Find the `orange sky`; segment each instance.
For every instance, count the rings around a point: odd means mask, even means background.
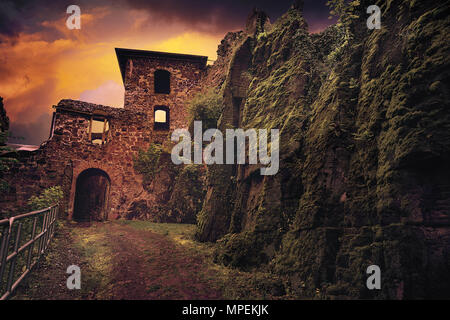
[[[4,104],[12,124],[11,131],[13,136],[27,135],[32,128],[25,128],[37,122],[39,135],[43,135],[45,124],[41,120],[49,119],[52,112],[52,106],[62,99],[69,98],[118,107],[123,107],[123,86],[114,48],[119,47],[206,55],[212,59],[216,59],[216,49],[224,34],[212,34],[200,33],[172,22],[168,27],[160,25],[155,28],[148,24],[150,18],[147,13],[134,10],[123,12],[120,21],[121,29],[116,24],[117,13],[106,7],[102,7],[90,13],[82,13],[80,30],[69,30],[65,24],[66,18],[41,23],[49,31],[32,33],[20,33],[12,40],[8,39],[0,43],[1,66],[0,71],[0,96],[4,96]],[[62,35],[55,39],[49,39],[48,34],[56,31]],[[38,143],[37,139],[31,139],[33,143]],[[18,131],[14,132],[15,126]]]
[[[11,121],[10,133],[13,137],[10,142],[38,144],[48,137],[51,119],[52,107],[62,99],[74,99],[117,107],[123,107],[123,86],[114,48],[118,47],[205,55],[215,61],[217,46],[227,31],[234,31],[230,24],[235,23],[219,12],[211,11],[206,19],[196,19],[195,15],[186,15],[185,20],[149,10],[142,10],[139,6],[149,4],[135,1],[131,7],[109,5],[81,6],[81,30],[69,30],[66,26],[67,15],[64,7],[51,8],[59,14],[39,14],[28,28],[20,28],[14,35],[0,34],[0,94],[4,99],[4,104]]]

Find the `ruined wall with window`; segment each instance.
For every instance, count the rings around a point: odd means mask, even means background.
[[[103,106],[68,100],[63,100],[55,108],[55,123],[53,131],[53,137],[48,143],[55,146],[53,152],[61,156],[61,161],[70,161],[74,178],[68,191],[70,195],[68,211],[69,217],[72,217],[76,199],[76,181],[79,175],[86,170],[96,168],[105,172],[109,177],[111,184],[109,198],[109,218],[115,218],[123,215],[132,199],[137,198],[142,194],[141,179],[139,175],[135,173],[133,166],[133,158],[140,148],[147,148],[152,140],[152,127],[145,113],[141,112]]]
[[[199,91],[199,81],[205,72],[207,57],[190,55],[123,49],[116,49],[125,89],[125,95],[124,108],[128,110],[137,110],[145,112],[148,116],[150,122],[154,123],[155,139],[160,142],[167,138],[167,131],[172,131],[178,128],[185,128],[187,124],[187,101]]]
[[[71,100],[61,100],[54,108],[50,137],[38,150],[31,152],[22,152],[8,179],[11,186],[10,192],[0,195],[1,211],[12,212],[13,207],[26,208],[26,201],[33,195],[50,186],[61,185],[65,194],[63,205],[69,218],[81,221],[123,218],[140,218],[153,219],[152,214],[169,201],[175,177],[170,161],[170,156],[161,157],[160,167],[149,186],[144,184],[142,174],[135,170],[134,162],[140,151],[146,150],[154,143],[163,144],[170,141],[170,134],[174,129],[187,127],[186,100],[198,90],[198,81],[202,77],[206,64],[206,57],[184,55],[123,49],[116,49],[125,88],[125,108],[116,108]],[[147,211],[143,215],[135,213],[143,208]]]

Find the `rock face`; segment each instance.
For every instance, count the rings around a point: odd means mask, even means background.
[[[208,165],[208,186],[204,204],[198,219],[197,239],[204,241],[218,241],[217,261],[244,269],[265,268],[284,277],[284,285],[295,297],[316,296],[347,298],[403,298],[446,297],[450,289],[450,171],[448,164],[450,159],[449,64],[449,46],[446,38],[450,30],[449,3],[420,4],[416,1],[362,2],[353,9],[353,19],[339,26],[332,26],[320,34],[310,35],[302,15],[301,4],[295,5],[268,29],[253,30],[239,38],[221,87],[224,98],[223,113],[218,125],[222,129],[230,127],[280,129],[280,171],[274,176],[260,176],[258,165]],[[366,7],[377,3],[382,11],[382,29],[369,31],[366,26]],[[381,267],[383,289],[370,291],[366,287],[367,267],[374,264]]]
[[[228,67],[234,51],[239,44],[242,40],[245,35],[245,33],[241,31],[236,32],[228,32],[225,36],[219,45],[217,51],[217,59],[213,65],[208,66],[208,68],[206,76],[201,82],[202,87],[206,90],[210,88],[221,88],[224,84],[227,74]]]
[[[183,167],[177,176],[171,196],[167,206],[168,214],[168,221],[177,223],[182,222],[195,224],[197,221],[197,214],[202,208],[206,190],[205,175],[205,169],[200,165],[191,164]]]

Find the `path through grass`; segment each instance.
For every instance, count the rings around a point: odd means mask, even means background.
[[[214,244],[197,242],[193,238],[196,225],[151,223],[146,221],[130,221],[120,220],[111,222],[84,224],[66,222],[60,223],[58,230],[49,252],[27,280],[19,289],[14,299],[250,299],[273,298],[262,286],[271,278],[269,274],[243,272],[213,263]],[[67,290],[66,280],[69,275],[65,273],[68,266],[73,264],[80,266],[82,283],[81,290]]]

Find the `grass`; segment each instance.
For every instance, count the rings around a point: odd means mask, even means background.
[[[82,260],[86,262],[86,266],[84,268],[88,272],[83,272],[84,280],[83,278],[82,295],[85,296],[89,296],[95,293],[95,299],[107,299],[109,296],[109,289],[111,284],[112,264],[112,253],[109,246],[104,242],[106,241],[103,226],[99,227],[99,228],[95,225],[88,228],[77,228],[71,229],[75,239],[75,248],[82,254]]]
[[[166,235],[170,234],[174,236],[188,236],[194,232],[196,226],[193,224],[188,224],[166,223],[155,223],[147,221],[133,220],[118,220],[114,222],[123,225],[127,225],[138,230],[142,230],[149,231],[161,234]]]
[[[155,223],[147,221],[131,220],[117,220],[115,223],[129,226],[135,229],[153,232],[159,234],[166,236],[171,240],[178,244],[201,253],[208,255],[212,254],[215,246],[211,243],[202,243],[194,240],[194,235],[196,228],[195,224],[162,223]]]
[[[17,293],[15,299],[89,299],[104,300],[131,297],[136,288],[130,282],[133,278],[128,277],[129,272],[135,272],[138,278],[148,280],[144,295],[148,295],[149,299],[184,299],[183,287],[199,297],[205,288],[214,288],[218,290],[221,299],[284,299],[289,297],[278,294],[273,296],[273,286],[275,279],[271,274],[260,272],[245,272],[214,263],[214,252],[217,244],[194,241],[195,225],[189,224],[174,224],[119,220],[102,223],[94,223],[88,227],[69,222],[61,223],[47,254],[40,265]],[[82,271],[82,283],[81,290],[67,290],[65,284],[67,277],[65,270],[69,264],[79,265]],[[190,280],[182,284],[174,282],[174,275],[188,273],[185,278]],[[169,271],[165,267],[164,262],[157,263],[161,259],[172,264]],[[165,256],[169,252],[177,256]],[[155,238],[152,234],[163,235]],[[207,287],[202,286],[201,283],[206,283]],[[199,266],[192,268],[193,263]],[[149,272],[143,274],[138,272]]]
[[[193,224],[155,223],[147,221],[129,220],[119,220],[115,222],[116,223],[129,226],[138,230],[142,230],[154,232],[166,236],[174,242],[195,254],[203,255],[204,261],[210,272],[204,275],[206,279],[219,283],[223,294],[223,298],[232,300],[239,299],[271,299],[278,298],[273,295],[273,278],[271,274],[264,272],[246,272],[233,268],[224,266],[213,262],[214,253],[217,244],[208,242],[199,242],[194,239],[194,234],[197,226]],[[284,298],[288,298],[284,294]]]

